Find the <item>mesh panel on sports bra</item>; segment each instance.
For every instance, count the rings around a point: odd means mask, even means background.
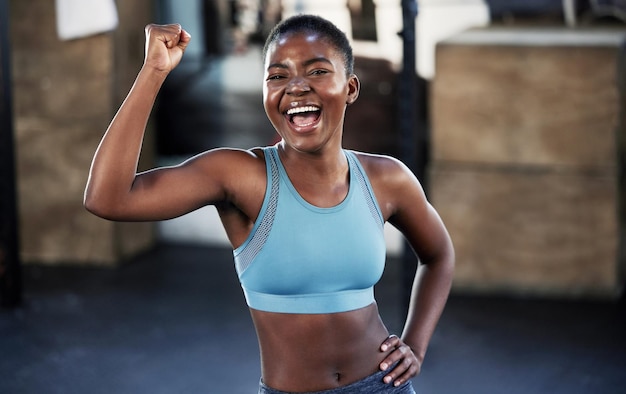
[[[261,221],[252,238],[238,256],[236,263],[236,270],[239,276],[245,271],[263,247],[271,230],[276,212],[278,199],[280,178],[275,156],[267,150],[264,153],[270,157],[271,185],[269,199],[265,212],[260,212],[259,215],[262,215]]]

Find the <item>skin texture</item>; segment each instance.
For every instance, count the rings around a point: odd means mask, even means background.
[[[454,253],[451,241],[439,216],[426,199],[421,186],[409,169],[397,160],[386,156],[356,153],[367,173],[384,218],[402,231],[421,261],[415,279],[407,321],[401,337],[390,335],[380,318],[375,303],[359,310],[329,314],[284,314],[250,310],[256,329],[260,348],[263,380],[268,386],[285,391],[316,391],[352,383],[378,370],[389,370],[384,381],[398,386],[419,373],[428,345],[449,293],[454,267]],[[168,73],[177,66],[191,38],[179,25],[148,25],[146,29],[146,54],[144,63],[130,92],[109,126],[94,156],[83,204],[90,212],[110,220],[137,221],[170,219],[209,204],[216,206],[232,246],[236,249],[248,237],[261,208],[266,186],[265,161],[261,150],[215,149],[200,154],[177,166],[137,173],[137,163],[148,118],[157,94]],[[278,145],[278,152],[290,179],[301,196],[311,204],[321,207],[333,207],[347,196],[349,185],[348,164],[341,145],[346,108],[358,98],[360,83],[356,75],[347,75],[341,55],[320,34],[305,31],[283,35],[270,46],[264,65],[263,101],[266,114],[282,138]],[[305,107],[319,108],[319,117],[310,119],[307,125],[296,126],[286,114],[287,109]]]

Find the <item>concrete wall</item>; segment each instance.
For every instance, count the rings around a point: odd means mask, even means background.
[[[82,197],[91,158],[104,131],[128,89],[141,64],[143,56],[143,28],[152,18],[152,1],[118,2],[119,26],[115,31],[63,42],[56,34],[55,2],[48,0],[11,0],[10,5],[10,28],[12,49],[14,122],[16,138],[21,255],[24,263],[69,264],[113,264],[151,244],[153,237],[152,224],[124,224],[105,221],[88,214],[82,206]],[[143,160],[150,162],[150,140]]]
[[[455,288],[469,291],[578,296],[616,296],[624,280],[620,273],[618,210],[623,207],[617,180],[620,167],[616,139],[624,130],[617,129],[620,107],[617,80],[619,45],[626,31],[606,32],[575,32],[562,29],[547,31],[488,29],[464,33],[438,46],[436,75],[432,87],[432,135],[431,198],[449,227],[456,246],[458,261]]]

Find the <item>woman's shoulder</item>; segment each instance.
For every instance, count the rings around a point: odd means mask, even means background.
[[[386,220],[396,213],[407,204],[414,204],[422,198],[423,190],[418,180],[411,170],[401,161],[393,156],[360,152],[354,152],[366,173],[375,194],[383,216]]]
[[[205,183],[210,181],[227,189],[232,189],[242,183],[255,183],[266,176],[266,168],[264,152],[263,148],[240,149],[238,148],[214,148],[195,155],[179,165],[181,176],[188,176],[190,180],[194,178],[193,182],[198,182]]]
[[[392,156],[383,154],[379,154],[357,151],[350,151],[355,155],[368,175],[368,177],[374,177],[383,176],[388,179],[392,175],[396,175],[400,176],[407,175],[407,171],[411,172],[404,163],[398,159]]]
[[[224,147],[226,148],[215,148],[201,153],[191,158],[190,161],[194,161],[201,165],[207,165],[213,167],[217,166],[226,170],[227,169],[231,168],[235,170],[242,167],[260,167],[265,165],[265,149],[261,147],[257,147],[248,149],[232,148]]]
[[[353,151],[361,164],[374,188],[378,190],[383,190],[392,193],[391,194],[405,192],[409,189],[416,188],[416,190],[421,192],[422,188],[421,184],[411,169],[402,161],[394,157],[389,155],[358,152]]]

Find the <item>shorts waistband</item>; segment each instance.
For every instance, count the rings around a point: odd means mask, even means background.
[[[379,371],[356,382],[343,386],[326,390],[302,393],[297,394],[360,394],[364,393],[375,394],[415,394],[411,381],[406,382],[398,387],[386,383],[382,380],[389,370],[385,371]],[[294,393],[277,390],[267,386],[260,380],[259,394],[296,394]]]

